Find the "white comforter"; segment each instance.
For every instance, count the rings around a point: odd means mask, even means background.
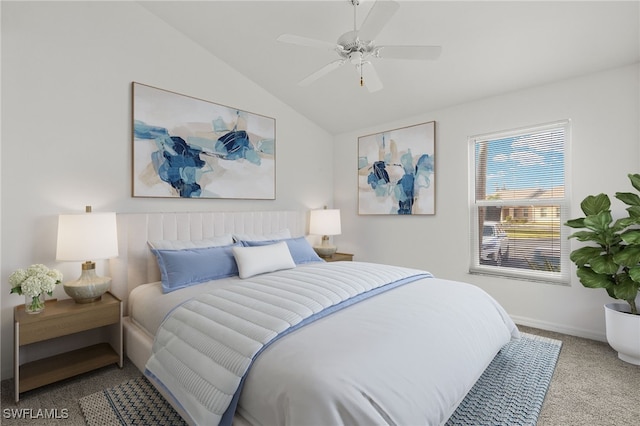
[[[237,413],[252,424],[330,425],[339,424],[441,424],[446,421],[500,348],[518,333],[516,327],[499,305],[483,291],[471,285],[432,278],[426,278],[378,295],[319,320],[279,340],[260,354],[247,375]],[[334,264],[301,266],[284,274],[321,269],[361,268],[366,265],[346,262],[342,266]],[[210,423],[197,416],[191,419],[194,423]],[[280,273],[269,274],[277,279]],[[174,394],[178,389],[168,389]]]

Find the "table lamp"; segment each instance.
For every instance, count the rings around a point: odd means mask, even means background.
[[[115,213],[91,213],[91,206],[86,206],[86,213],[74,214],[59,214],[56,260],[61,261],[84,261],[80,277],[74,281],[63,283],[64,291],[78,303],[88,303],[100,300],[103,293],[108,290],[111,282],[111,277],[101,277],[96,274],[94,261],[118,256],[117,229]]]
[[[310,234],[322,235],[322,240],[321,245],[317,245],[313,247],[317,254],[321,257],[326,258],[330,258],[337,250],[336,246],[329,243],[329,236],[334,235],[341,235],[340,209],[328,209],[325,207],[324,209],[314,210],[310,211]]]

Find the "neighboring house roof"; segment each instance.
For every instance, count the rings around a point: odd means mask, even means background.
[[[510,200],[537,199],[556,199],[564,197],[564,186],[556,186],[548,189],[536,188],[508,189],[502,189],[497,191],[489,196],[491,199]]]

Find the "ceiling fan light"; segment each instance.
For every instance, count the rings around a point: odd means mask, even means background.
[[[349,54],[349,59],[352,65],[360,65],[362,61],[363,56],[362,52],[358,51],[357,51]]]

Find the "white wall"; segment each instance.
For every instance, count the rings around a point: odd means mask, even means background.
[[[1,155],[2,255],[1,259],[2,379],[12,375],[12,312],[14,306],[25,302],[21,296],[9,295],[8,275],[14,270],[35,263],[43,263],[61,270],[67,279],[75,279],[80,273],[80,264],[55,263],[55,242],[58,213],[81,212],[85,205],[92,205],[95,211],[115,211],[120,212],[220,210],[233,211],[319,208],[332,202],[332,155],[330,135],[196,45],[133,2],[2,2],[2,136]],[[276,118],[276,201],[152,199],[131,198],[131,143],[131,81],[138,82]],[[57,288],[54,297],[66,298],[62,288]],[[98,273],[102,273],[105,265],[98,264]]]
[[[334,146],[334,206],[342,210],[343,234],[335,239],[340,250],[354,253],[357,260],[375,261],[427,269],[439,277],[473,283],[484,289],[496,298],[519,323],[602,340],[605,332],[603,304],[611,301],[603,290],[586,289],[574,277],[570,287],[468,274],[469,256],[468,181],[469,177],[467,137],[474,135],[567,119],[572,121],[571,153],[567,158],[573,170],[567,180],[573,193],[571,217],[582,216],[579,205],[584,196],[601,192],[632,191],[626,174],[640,172],[640,88],[639,79],[640,67],[636,65],[564,81],[428,113],[336,136]],[[436,214],[432,216],[399,217],[395,216],[357,216],[357,140],[359,136],[432,120],[436,120]],[[624,212],[620,202],[614,206],[619,214]]]

